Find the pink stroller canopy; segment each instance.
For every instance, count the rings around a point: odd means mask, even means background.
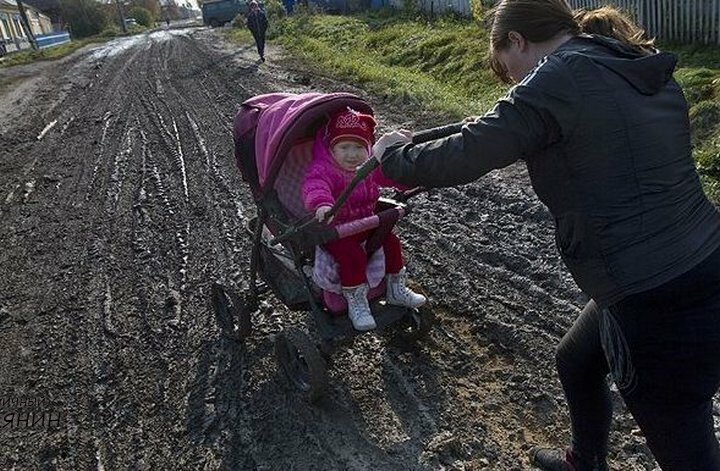
[[[359,111],[372,114],[372,108],[361,98],[349,93],[335,93],[325,94],[319,93],[289,94],[278,93],[257,96],[243,102],[243,108],[259,110],[259,116],[248,113],[247,118],[236,120],[234,132],[236,136],[243,135],[256,124],[255,143],[254,141],[255,157],[258,173],[259,186],[264,190],[272,187],[279,170],[293,145],[302,139],[312,137],[317,130],[319,121],[337,110],[349,106]]]

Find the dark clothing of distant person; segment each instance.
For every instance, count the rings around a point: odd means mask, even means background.
[[[265,37],[268,24],[267,18],[264,12],[258,7],[252,7],[248,14],[246,23],[254,38],[254,39],[260,59],[264,62],[265,58],[264,52],[265,48]]]

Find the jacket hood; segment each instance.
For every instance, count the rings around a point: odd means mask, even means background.
[[[623,78],[643,95],[653,95],[663,88],[672,77],[677,61],[676,55],[657,51],[649,54],[645,51],[614,39],[598,35],[580,35],[560,46],[557,51],[580,52],[596,63],[610,70]]]

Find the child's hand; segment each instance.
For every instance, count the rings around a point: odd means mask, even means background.
[[[331,206],[321,206],[316,209],[315,216],[315,218],[320,222],[324,222],[325,219],[328,212],[332,209]],[[331,218],[326,222],[330,222]]]

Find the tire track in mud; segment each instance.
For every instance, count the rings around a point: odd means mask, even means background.
[[[255,206],[235,167],[230,130],[236,106],[251,95],[276,91],[307,91],[292,62],[273,57],[259,69],[251,49],[225,46],[213,30],[170,31],[119,41],[80,53],[46,77],[61,86],[48,89],[31,102],[39,117],[14,124],[8,159],[0,164],[8,171],[0,183],[3,204],[0,243],[15,249],[0,252],[0,312],[10,312],[9,321],[0,320],[0,342],[14,347],[0,376],[0,387],[28,393],[47,393],[67,417],[67,427],[55,433],[29,435],[16,431],[0,444],[0,456],[17,469],[37,469],[50,463],[57,469],[351,469],[356,470],[525,469],[524,451],[533,443],[564,443],[568,433],[563,401],[552,364],[555,343],[577,313],[582,299],[554,251],[550,217],[531,193],[524,169],[513,167],[461,188],[435,191],[416,200],[414,213],[400,225],[409,267],[417,281],[432,295],[440,324],[425,344],[411,349],[384,335],[363,336],[332,357],[330,396],[315,407],[304,404],[278,372],[272,356],[272,335],[288,324],[313,328],[305,315],[286,311],[271,294],[265,295],[254,315],[255,333],[242,345],[220,338],[208,300],[212,281],[218,280],[240,293],[245,288],[250,249],[244,228]],[[619,469],[630,471],[653,468],[640,438],[629,434],[634,424],[622,414],[611,441]],[[426,127],[426,114],[369,97],[387,128],[418,115],[410,125]],[[319,76],[311,80],[315,90],[360,90]],[[21,189],[30,180],[36,183],[23,202]],[[55,119],[39,141],[35,138]]]

